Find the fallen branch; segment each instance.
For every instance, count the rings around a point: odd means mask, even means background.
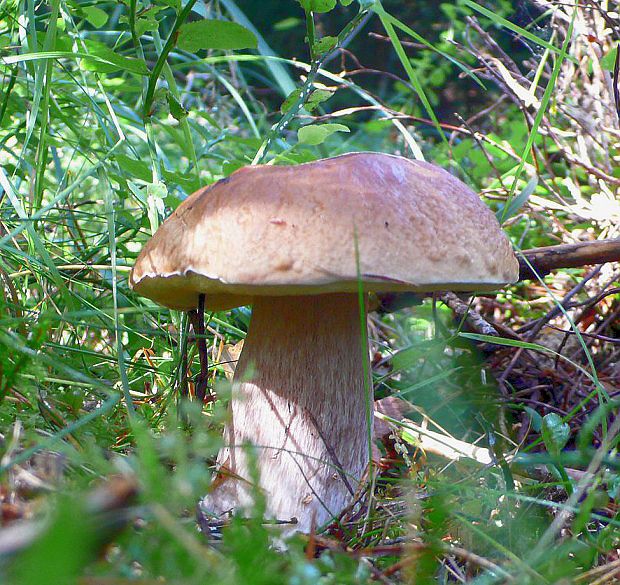
[[[536,274],[543,276],[554,270],[561,268],[572,268],[620,261],[620,238],[612,239],[537,248],[526,250],[519,257],[520,271],[519,280],[537,279]]]
[[[440,300],[453,311],[458,320],[464,320],[467,325],[475,332],[485,335],[497,336],[499,332],[490,324],[475,310],[467,303],[463,301],[455,294],[448,291],[440,295]]]
[[[473,460],[482,465],[489,465],[493,463],[493,458],[489,450],[454,438],[444,434],[429,430],[409,420],[402,420],[394,419],[375,410],[374,416],[381,421],[392,424],[399,432],[408,434],[407,442],[415,441],[416,445],[424,451],[443,457],[452,461],[458,461],[464,458]]]

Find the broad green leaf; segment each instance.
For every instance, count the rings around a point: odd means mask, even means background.
[[[67,35],[61,35],[55,39],[55,43],[54,48],[55,51],[68,52],[72,52],[73,46],[73,40]]]
[[[164,169],[162,174],[167,184],[175,184],[181,187],[186,192],[191,194],[199,189],[202,185],[200,179],[194,175],[189,173],[175,172]],[[166,205],[169,205],[170,194],[164,199]]]
[[[526,411],[530,418],[532,429],[536,432],[540,432],[542,428],[543,424],[543,417],[537,412],[529,406],[523,406],[524,410]]]
[[[136,19],[135,24],[136,34],[140,37],[148,31],[153,31],[159,29],[159,23],[156,17],[159,12],[166,8],[163,6],[158,6],[152,5],[145,11],[141,11],[139,16]],[[125,15],[120,17],[120,22],[129,25],[129,16]]]
[[[319,13],[326,13],[334,9],[338,0],[298,0],[300,4],[305,11],[309,11]]]
[[[331,98],[334,92],[327,90],[321,89],[317,89],[310,94],[304,107],[309,111],[313,111],[322,103]]]
[[[295,88],[295,83],[288,68],[279,60],[275,58],[275,54],[267,42],[267,38],[260,33],[234,0],[225,0],[226,10],[232,20],[244,26],[249,30],[257,37],[258,43],[257,51],[258,55],[254,56],[244,55],[236,55],[235,58],[244,57],[249,58],[253,57],[257,59],[264,60],[264,65],[276,82],[279,93],[283,96],[287,95]],[[195,5],[196,10],[199,6]]]
[[[392,363],[393,371],[399,372],[400,371],[405,370],[411,367],[420,361],[426,350],[423,347],[416,345],[399,350],[392,357]]]
[[[178,100],[168,91],[166,95],[170,113],[176,120],[180,121],[188,116],[188,112]]]
[[[169,7],[173,8],[178,12],[181,8],[181,0],[161,0],[162,3]]]
[[[88,50],[89,56],[84,58],[81,64],[83,69],[108,73],[121,70],[141,75],[148,75],[149,71],[144,60],[140,59],[126,57],[119,54],[106,45],[96,41],[86,40],[85,44]],[[90,55],[97,59],[89,59]]]
[[[123,154],[117,154],[115,158],[120,168],[127,174],[129,178],[136,179],[146,182],[152,181],[152,174],[151,170],[147,164],[141,161],[133,159]]]
[[[146,33],[152,31],[159,29],[159,23],[154,14],[150,13],[145,16],[138,18],[136,21],[136,34],[140,37]]]
[[[101,28],[107,23],[108,19],[108,14],[103,10],[95,6],[87,6],[82,9],[84,14],[84,17],[90,24],[96,28]]]
[[[314,43],[313,49],[316,54],[320,54],[325,53],[329,51],[335,47],[338,41],[338,38],[334,36],[324,36]]]
[[[568,424],[564,422],[558,414],[554,413],[550,413],[543,417],[542,426],[542,432],[543,440],[550,453],[559,453],[567,443],[570,436],[570,429]]]
[[[273,25],[273,28],[275,31],[282,32],[292,29],[298,26],[302,23],[301,19],[297,17],[287,17],[278,22]]]
[[[253,33],[238,23],[219,20],[203,20],[195,22],[188,23],[180,27],[177,42],[177,46],[192,53],[202,49],[237,50],[257,47],[257,39]]]
[[[323,143],[328,137],[337,132],[350,132],[349,128],[343,124],[332,123],[328,124],[318,124],[301,127],[298,131],[298,139],[300,143],[315,146]]]
[[[280,108],[281,113],[285,113],[290,110],[293,105],[300,96],[301,90],[297,88],[289,94],[281,105]]]

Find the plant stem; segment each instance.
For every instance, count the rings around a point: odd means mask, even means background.
[[[252,165],[256,165],[262,163],[275,139],[281,134],[284,129],[299,112],[305,103],[314,82],[322,65],[331,54],[347,42],[349,36],[356,32],[357,27],[364,18],[369,13],[370,9],[362,9],[342,30],[339,34],[335,46],[329,51],[313,57],[311,62],[311,66],[306,79],[299,90],[299,94],[297,98],[291,106],[283,115],[277,123],[272,126],[252,161]],[[313,52],[311,44],[311,57]]]
[[[161,53],[160,54],[149,79],[143,106],[143,117],[146,119],[150,117],[157,81],[162,71],[168,56],[174,47],[176,43],[179,30],[189,15],[197,0],[189,0],[188,2],[178,15]]]
[[[305,14],[306,16],[306,36],[309,47],[311,61],[315,60],[315,53],[314,49],[315,39],[315,27],[314,22],[313,15],[312,11],[307,10]]]

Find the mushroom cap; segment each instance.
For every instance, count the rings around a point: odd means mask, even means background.
[[[188,197],[163,223],[142,250],[130,274],[129,284],[136,292],[170,308],[188,310],[197,307],[199,294],[204,292],[207,308],[219,310],[251,303],[257,295],[285,296],[357,291],[360,279],[366,292],[455,290],[460,291],[489,291],[518,279],[518,261],[493,212],[462,182],[434,164],[378,153],[354,153],[294,166],[248,166]]]

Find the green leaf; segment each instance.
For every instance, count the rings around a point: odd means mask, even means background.
[[[184,119],[188,116],[188,112],[176,98],[168,91],[166,95],[167,100],[170,113],[176,120],[180,121]]]
[[[616,58],[619,49],[617,45],[602,57],[600,64],[602,69],[609,71],[613,71],[615,66]]]
[[[543,440],[550,453],[555,454],[559,453],[566,444],[570,436],[570,428],[568,424],[564,422],[560,416],[555,413],[551,413],[543,416],[542,432]]]
[[[155,233],[160,224],[160,220],[165,216],[165,205],[164,201],[168,195],[168,191],[165,184],[161,181],[156,183],[149,183],[146,190],[147,196],[147,213],[151,229],[151,234]]]
[[[300,96],[301,90],[297,88],[289,94],[281,105],[280,108],[281,113],[285,113],[290,110],[293,105]]]
[[[109,47],[102,43],[86,39],[85,44],[88,49],[89,56],[96,57],[97,59],[84,58],[81,64],[82,68],[86,70],[108,73],[121,70],[141,75],[148,75],[149,71],[144,60],[140,59],[125,57],[115,52]]]
[[[107,23],[108,19],[108,14],[103,10],[95,6],[87,6],[82,9],[85,18],[90,24],[96,28],[101,28]]]
[[[299,143],[315,146],[323,143],[328,137],[337,132],[350,132],[349,128],[343,124],[331,123],[329,124],[320,124],[305,126],[298,130],[298,137]]]
[[[530,407],[526,406],[525,405],[524,410],[526,411],[530,418],[532,429],[536,432],[540,432],[542,428],[543,424],[543,418],[540,414]]]
[[[202,185],[199,178],[189,173],[175,172],[164,169],[163,172],[163,177],[168,184],[175,184],[181,187],[185,191],[190,194],[198,190]],[[171,196],[169,193],[168,196],[164,199],[167,206]]]
[[[61,35],[55,39],[54,51],[71,52],[73,47],[73,42],[71,38],[67,35]]]
[[[160,108],[164,108],[165,109],[168,104],[167,100],[167,96],[169,92],[167,88],[162,86],[162,87],[157,88],[154,94],[152,103],[151,110],[154,111]]]
[[[303,9],[308,12],[309,11],[317,13],[326,13],[334,9],[338,0],[298,0]]]
[[[315,54],[321,54],[326,53],[333,49],[336,45],[338,41],[338,38],[334,36],[324,36],[314,43],[313,48]]]
[[[491,343],[498,345],[528,349],[556,355],[558,354],[549,348],[539,344],[512,339],[498,337],[474,333],[460,332],[458,336],[477,341]]]
[[[591,520],[591,514],[595,505],[600,498],[601,493],[595,489],[589,489],[585,499],[581,504],[579,508],[579,512],[576,514],[572,524],[572,533],[576,535],[585,530],[588,524]]]
[[[148,165],[142,161],[136,160],[122,154],[116,154],[115,158],[119,166],[128,176],[128,178],[137,179],[146,182],[152,181],[152,172]]]
[[[176,13],[177,11],[178,13],[181,8],[181,0],[161,0],[161,2],[165,5],[175,9]]]
[[[138,18],[135,25],[136,30],[136,34],[140,37],[147,32],[153,31],[159,29],[159,23],[154,14],[149,12],[146,16]]]
[[[620,406],[620,400],[614,399],[600,405],[586,420],[581,426],[577,440],[577,449],[583,452],[586,452],[590,446],[594,437],[594,434],[599,426],[606,420],[610,412]]]
[[[302,23],[301,19],[297,17],[288,17],[276,22],[273,26],[274,31],[283,32],[292,29],[298,26]]]
[[[317,89],[310,94],[304,107],[310,112],[314,111],[320,104],[331,98],[334,92],[327,90],[321,89]]]
[[[616,500],[620,497],[620,476],[614,475],[607,485],[607,494],[612,498]]]
[[[148,31],[153,31],[159,29],[159,23],[156,17],[159,12],[166,8],[163,6],[150,5],[148,10],[140,11],[139,15],[136,19],[135,24],[136,34],[140,37]],[[120,22],[129,25],[129,16],[125,15],[120,17]]]
[[[527,184],[521,192],[520,194],[512,198],[507,201],[507,207],[503,207],[497,211],[496,216],[500,222],[504,222],[515,215],[527,201],[533,193],[538,185],[538,177],[536,174]]]
[[[195,22],[188,23],[180,27],[177,42],[177,46],[192,53],[202,49],[237,50],[257,47],[257,40],[254,34],[246,28],[237,23],[219,20],[202,20]]]
[[[354,1],[352,0],[340,0],[341,5],[346,7],[347,6],[348,6]]]
[[[391,21],[391,17],[382,9],[380,2],[378,5],[379,9],[377,13],[385,30],[389,37],[393,47],[416,93],[420,99],[424,107],[443,142],[447,145],[447,140],[430,101],[418,76],[413,66],[404,49]]]

